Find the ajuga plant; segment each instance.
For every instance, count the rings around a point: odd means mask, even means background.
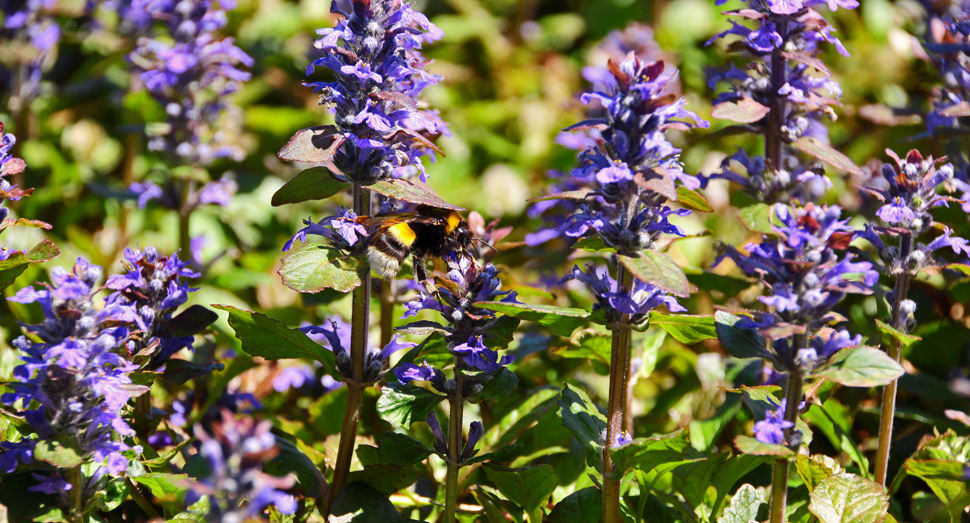
[[[126,470],[130,456],[125,454],[131,448],[122,440],[135,434],[122,415],[130,399],[146,392],[148,387],[132,383],[131,375],[138,367],[130,362],[125,344],[131,334],[125,326],[114,326],[120,310],[99,309],[93,300],[103,269],[79,258],[70,272],[57,267],[51,271],[51,284],[41,289],[26,287],[8,299],[18,303],[40,303],[45,321],[34,325],[23,325],[27,334],[16,339],[13,345],[22,352],[22,364],[13,372],[17,382],[0,399],[6,405],[17,408],[27,425],[20,440],[1,443],[0,464],[4,472],[30,474],[37,483],[27,490],[56,495],[63,519],[73,522],[88,521],[92,512],[104,508],[105,492],[119,487],[125,481],[118,476]]]
[[[50,225],[39,220],[17,219],[10,217],[10,209],[2,205],[7,201],[17,201],[32,194],[33,189],[22,189],[12,183],[12,179],[26,169],[26,163],[21,159],[13,156],[13,150],[17,138],[12,134],[4,132],[4,123],[0,121],[0,236],[9,228],[16,226],[36,227],[50,229]],[[27,269],[30,263],[40,263],[54,258],[60,253],[51,242],[45,240],[27,251],[10,250],[0,242],[0,291],[9,286]]]
[[[401,398],[424,393],[411,381],[427,381],[435,391],[444,395],[432,395],[429,410],[446,398],[449,404],[447,432],[443,432],[440,421],[433,410],[427,415],[426,420],[435,439],[433,449],[447,464],[443,521],[450,523],[456,521],[459,496],[459,475],[461,467],[489,458],[477,455],[476,445],[485,431],[481,421],[470,422],[467,439],[464,435],[464,411],[466,403],[498,399],[509,393],[519,380],[506,366],[515,360],[511,355],[499,356],[497,351],[508,344],[518,321],[489,309],[490,302],[516,303],[516,293],[502,290],[497,268],[490,263],[482,265],[467,253],[454,253],[445,257],[449,267],[447,279],[439,282],[435,296],[428,296],[423,293],[407,304],[406,318],[422,310],[438,311],[445,323],[419,321],[401,328],[418,332],[432,329],[435,333],[399,365],[392,371],[401,384],[386,384],[379,410],[390,411]],[[418,364],[413,363],[418,357],[441,357],[441,368],[433,366],[424,359]],[[541,511],[538,517],[530,513],[530,521],[541,521]],[[445,366],[451,366],[451,378],[442,370]]]
[[[331,500],[335,499],[346,482],[353,454],[363,390],[377,380],[386,357],[375,358],[369,343],[371,280],[366,253],[374,231],[361,224],[372,212],[372,190],[419,203],[428,203],[432,194],[411,184],[395,185],[401,178],[417,171],[423,180],[426,176],[420,159],[436,147],[426,138],[443,130],[443,124],[419,97],[423,89],[438,82],[438,78],[423,69],[422,44],[440,39],[442,33],[423,15],[401,0],[354,0],[350,2],[332,1],[331,12],[343,16],[336,26],[319,30],[320,39],[313,45],[323,54],[306,68],[310,76],[319,65],[331,70],[335,81],[308,82],[320,95],[320,102],[329,108],[335,124],[300,130],[278,154],[282,160],[327,165],[303,171],[273,197],[274,205],[324,198],[350,188],[354,207],[341,215],[315,223],[310,219],[301,234],[321,234],[336,242],[329,250],[310,245],[287,254],[280,273],[288,287],[304,292],[315,292],[329,287],[345,293],[353,289],[350,349],[338,355],[335,375],[348,384],[347,404],[331,489]],[[322,275],[305,272],[308,260],[317,259],[327,268]],[[375,267],[386,280],[393,276],[401,266]],[[411,243],[399,244],[405,255]],[[434,197],[430,203],[448,205]]]
[[[580,164],[573,172],[574,177],[596,180],[592,188],[579,198],[578,211],[566,219],[558,229],[566,236],[584,238],[611,251],[610,269],[598,269],[591,265],[584,271],[577,267],[563,281],[576,279],[587,284],[596,297],[595,311],[612,333],[609,397],[606,432],[602,436],[603,496],[604,522],[620,522],[620,475],[614,472],[610,449],[628,440],[632,426],[628,392],[631,370],[632,329],[645,327],[651,309],[665,304],[672,311],[685,311],[671,295],[687,297],[689,288],[685,275],[669,257],[658,249],[664,234],[683,236],[683,230],[668,221],[669,217],[689,214],[690,210],[672,208],[668,203],[700,186],[698,179],[683,172],[678,151],[666,138],[664,132],[672,127],[684,129],[708,124],[684,107],[686,100],[662,93],[672,76],[664,73],[664,62],[647,63],[631,53],[621,62],[608,62],[612,79],[605,82],[606,90],[582,94],[583,103],[598,102],[604,109],[602,116],[588,119],[566,130],[597,129],[600,138],[578,155]]]
[[[713,75],[709,82],[712,88],[722,81],[730,87],[716,96],[712,116],[736,122],[728,131],[758,133],[764,137],[764,156],[753,156],[740,149],[722,163],[722,171],[701,180],[706,184],[709,179],[726,179],[740,185],[756,200],[767,203],[786,203],[794,199],[804,202],[815,201],[832,185],[817,162],[805,163],[798,157],[797,149],[843,168],[852,164],[828,145],[827,131],[819,120],[823,115],[835,119],[833,108],[841,94],[841,88],[830,76],[828,69],[817,56],[822,42],[832,43],[842,55],[849,55],[829,24],[812,6],[825,3],[833,12],[839,8],[852,9],[860,4],[855,0],[747,0],[746,7],[724,13],[754,24],[753,29],[732,20],[733,28],[717,35],[707,43],[731,35],[740,37],[729,45],[729,51],[746,53],[751,61],[740,68],[732,63],[729,70]],[[718,6],[726,0],[717,0]]]
[[[950,228],[936,221],[931,213],[931,209],[953,203],[966,205],[966,198],[960,199],[937,193],[941,189],[957,189],[953,166],[949,164],[939,165],[947,159],[924,158],[917,150],[911,150],[903,160],[890,150],[886,151],[894,161],[881,166],[879,183],[860,189],[881,203],[876,215],[880,225],[868,225],[861,235],[873,245],[877,252],[878,268],[890,278],[891,288],[887,295],[891,317],[887,323],[879,322],[880,329],[887,334],[889,357],[898,362],[902,345],[913,339],[907,335],[915,326],[916,303],[908,298],[910,283],[920,272],[940,272],[948,265],[940,255],[949,252],[956,260],[965,261],[970,252],[967,240],[953,235]],[[895,379],[883,391],[879,438],[876,460],[875,480],[885,486],[890,455],[897,386]]]
[[[769,312],[757,312],[743,318],[720,312],[717,326],[719,339],[728,351],[739,357],[761,356],[784,378],[785,397],[777,404],[777,409],[756,425],[756,439],[763,444],[780,445],[791,450],[775,464],[771,495],[771,523],[783,523],[785,519],[790,456],[801,447],[803,434],[795,427],[803,406],[803,392],[807,384],[825,378],[849,386],[872,386],[886,383],[902,374],[902,368],[876,349],[861,346],[861,336],[854,336],[845,329],[834,327],[844,319],[834,310],[847,294],[868,294],[879,279],[870,262],[856,261],[856,255],[845,252],[858,231],[847,225],[849,220],[841,219],[841,209],[836,206],[818,206],[810,203],[803,207],[792,208],[777,203],[772,209],[779,223],[771,235],[764,235],[760,243],[746,244],[744,253],[730,246],[724,246],[719,260],[730,259],[747,275],[758,277],[771,293],[758,299],[769,308]],[[855,369],[869,368],[867,372],[855,373]],[[750,340],[743,345],[736,343],[738,339]]]
[[[182,255],[188,258],[193,251],[190,233],[190,216],[202,204],[228,205],[237,187],[231,175],[225,175],[219,180],[198,185],[208,179],[205,168],[218,158],[242,159],[243,151],[234,141],[240,124],[231,124],[240,117],[230,114],[232,105],[228,97],[251,77],[240,66],[253,66],[253,60],[235,45],[233,37],[219,38],[218,33],[228,24],[225,9],[233,9],[232,0],[167,0],[160,2],[133,2],[127,14],[154,22],[157,34],[140,38],[137,48],[128,56],[145,87],[165,110],[166,122],[155,122],[146,126],[149,150],[162,152],[172,165],[159,184],[150,179],[132,184],[130,190],[142,208],[151,200],[159,200],[162,205],[179,213],[179,244]]]

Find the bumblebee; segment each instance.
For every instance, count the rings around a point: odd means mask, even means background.
[[[367,253],[370,265],[379,276],[389,280],[396,276],[406,258],[411,255],[415,279],[430,292],[435,293],[425,264],[428,258],[439,258],[453,252],[460,256],[471,251],[473,238],[468,222],[456,211],[428,206],[418,206],[414,212],[363,217],[359,221],[371,232]]]

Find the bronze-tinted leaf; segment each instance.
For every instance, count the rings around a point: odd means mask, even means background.
[[[858,108],[858,114],[863,118],[879,125],[889,126],[910,125],[914,125],[919,124],[922,120],[920,115],[913,113],[906,109],[894,108],[881,104],[869,104]]]
[[[635,277],[640,280],[665,290],[678,297],[688,297],[690,288],[687,278],[683,270],[668,256],[662,252],[650,250],[643,250],[635,256],[618,255],[619,262]]]
[[[579,189],[581,190],[567,191],[529,199],[526,201],[531,202],[537,202],[551,200],[560,200],[583,201],[588,198],[593,191],[590,189]]]
[[[466,210],[462,208],[449,203],[443,200],[435,194],[425,185],[402,179],[391,179],[380,181],[367,188],[384,196],[419,205],[425,205],[438,208],[460,211]]]
[[[584,120],[563,129],[563,131],[569,131],[593,129],[597,129],[601,130],[606,128],[608,125],[608,120],[601,118],[596,118],[594,119],[590,119]]]
[[[670,200],[676,201],[678,196],[677,189],[674,182],[665,169],[659,168],[648,178],[646,174],[642,172],[637,173],[634,178],[635,183],[640,187],[661,195]]]
[[[958,104],[948,107],[940,111],[940,115],[947,117],[963,117],[970,116],[970,103],[963,101]]]
[[[827,163],[836,168],[855,175],[860,176],[864,175],[863,171],[857,166],[845,155],[828,145],[823,143],[812,137],[803,136],[797,140],[792,144],[795,148],[818,159]]]
[[[400,92],[386,91],[381,91],[376,93],[371,93],[367,96],[374,100],[389,101],[412,110],[416,109],[415,101],[408,95]]]
[[[829,74],[829,70],[822,61],[803,52],[781,52],[782,56],[787,59],[812,67],[821,72]]]
[[[743,98],[736,102],[724,102],[720,103],[713,108],[712,117],[732,121],[738,123],[753,123],[759,121],[763,118],[770,112],[769,108],[750,98]]]
[[[333,126],[320,126],[304,129],[297,132],[283,148],[279,151],[278,156],[283,161],[297,161],[307,163],[324,163],[331,160],[345,140],[343,134],[337,134],[337,128]]]

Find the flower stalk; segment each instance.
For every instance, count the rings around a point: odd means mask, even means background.
[[[776,461],[773,472],[770,515],[769,523],[782,523],[786,522],[787,502],[787,494],[790,465],[790,459],[785,457]],[[790,424],[789,428],[784,429],[785,441],[791,444],[795,426],[799,413],[804,382],[803,377],[798,372],[794,372],[789,375],[787,383],[787,391],[784,418],[786,425]],[[793,349],[796,354],[807,346],[807,336],[803,334],[793,337]]]
[[[896,396],[898,384],[898,378],[885,386],[883,390],[875,473],[875,481],[881,485],[885,486],[887,477],[889,457],[891,448]],[[904,270],[897,276],[894,288],[894,297],[892,305],[892,328],[904,333],[907,315],[902,313],[902,305],[908,293],[910,278],[909,270]],[[901,234],[900,243],[900,259],[907,260],[912,252],[912,235],[908,233]],[[900,358],[901,340],[897,338],[889,345],[888,356],[899,363]]]
[[[461,457],[463,446],[463,416],[464,400],[463,393],[464,381],[459,367],[459,358],[456,358],[455,376],[456,390],[449,398],[450,413],[448,438],[449,438],[446,482],[444,523],[454,523],[456,519],[459,490],[458,485],[459,473],[461,466]]]
[[[611,363],[607,423],[606,445],[604,445],[604,459],[603,502],[605,523],[617,523],[622,520],[619,506],[621,477],[617,477],[613,466],[611,454],[612,444],[624,430],[628,431],[627,422],[629,411],[629,390],[632,341],[632,328],[629,322],[630,314],[620,314],[612,328]],[[617,280],[621,293],[627,294],[632,292],[633,284],[633,276],[621,263],[617,263]]]

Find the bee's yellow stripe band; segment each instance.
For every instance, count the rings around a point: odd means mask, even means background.
[[[411,246],[414,242],[416,238],[416,235],[414,231],[405,221],[394,225],[388,228],[388,232],[399,241],[406,246]]]

